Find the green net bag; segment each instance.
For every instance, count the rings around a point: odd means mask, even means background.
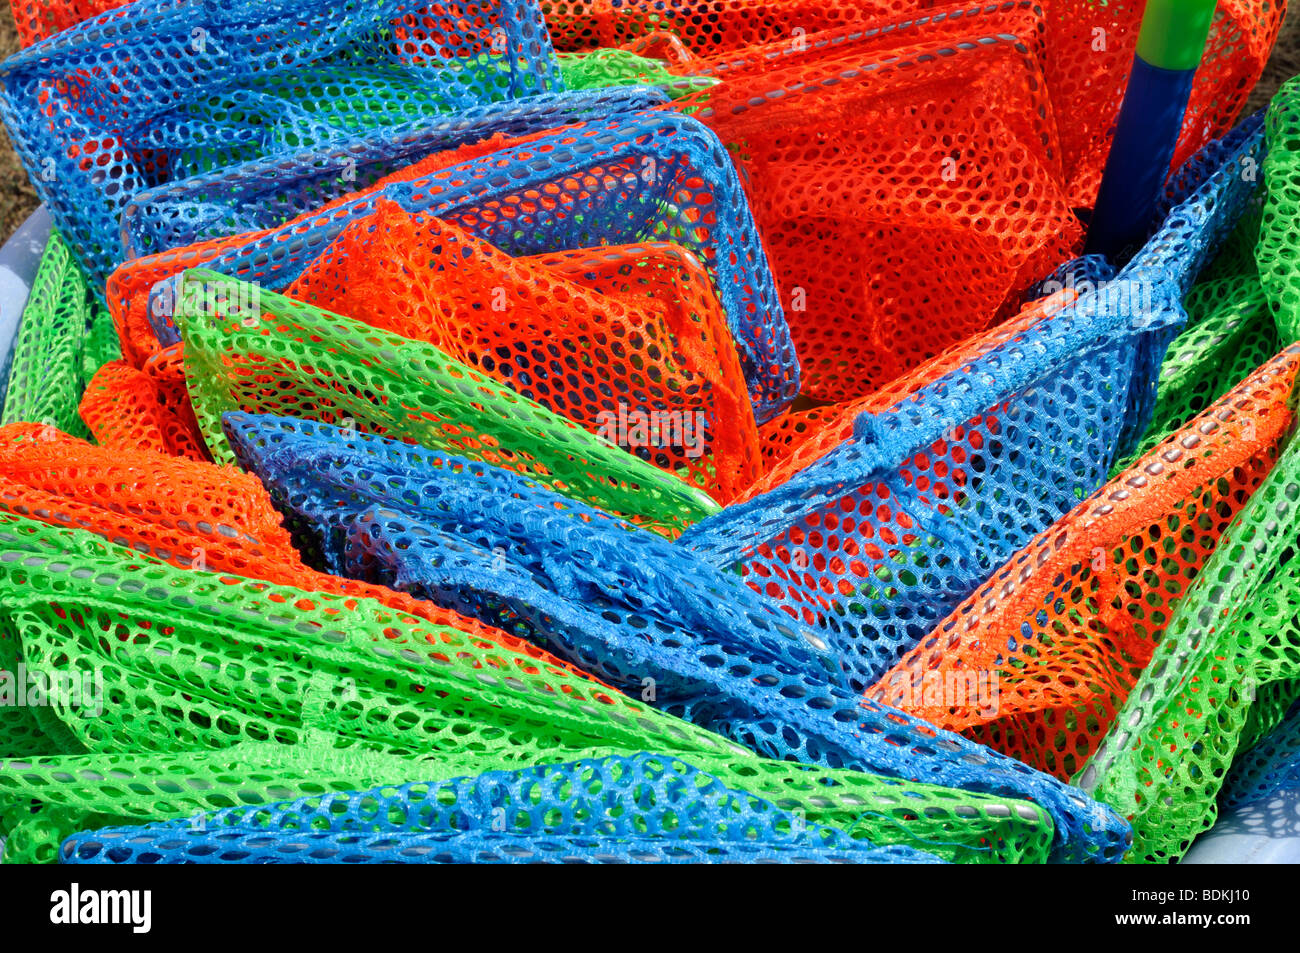
[[[675,99],[717,84],[720,80],[706,76],[682,76],[669,71],[663,62],[624,49],[602,48],[582,53],[561,53],[557,55],[558,66],[566,88],[573,91],[622,86],[652,85],[662,89],[670,98]]]
[[[565,668],[511,650],[483,638],[400,613],[372,600],[320,593],[161,563],[86,533],[7,516],[0,521],[0,613],[4,653],[55,686],[40,705],[26,705],[50,739],[50,753],[222,748],[248,741],[294,745],[327,740],[331,746],[418,756],[439,753],[478,756],[490,764],[530,763],[599,744],[629,749],[713,750],[733,747],[707,732],[658,712]]]
[[[1268,110],[1266,121],[1268,149],[1262,168],[1266,192],[1255,255],[1262,285],[1269,298],[1281,338],[1286,341],[1300,340],[1300,270],[1295,266],[1300,243],[1295,223],[1300,214],[1300,76],[1287,82],[1276,95]]]

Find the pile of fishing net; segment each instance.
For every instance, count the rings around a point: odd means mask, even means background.
[[[1289,783],[1295,768],[1300,649],[1292,559],[1300,526],[1293,392],[1300,363],[1294,226],[1300,194],[1300,84],[1285,87],[1265,115],[1237,120],[1281,24],[1280,6],[1221,2],[1155,227],[1131,258],[1080,257],[1142,5],[734,0],[725,4],[508,0],[257,3],[12,1],[26,49],[0,67],[0,114],[55,224],[15,337],[0,421],[0,832],[6,861],[83,863],[684,862],[1044,863],[1178,860],[1224,807],[1255,804]]]

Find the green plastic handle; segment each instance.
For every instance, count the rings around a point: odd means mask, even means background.
[[[1142,22],[1136,53],[1150,65],[1169,70],[1179,71],[1196,69],[1200,65],[1218,0],[1149,0]]]

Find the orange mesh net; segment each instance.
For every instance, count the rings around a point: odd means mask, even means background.
[[[870,689],[867,697],[899,707],[940,727],[957,731],[1067,781],[1090,759],[1153,653],[1177,603],[1214,550],[1221,535],[1270,472],[1294,420],[1288,401],[1300,366],[1300,344],[1282,352],[1200,416],[1181,429],[1027,546]]]
[[[121,361],[106,363],[87,385],[79,406],[79,414],[100,446],[121,450],[148,450],[198,461],[209,459],[197,425],[188,394],[182,356],[178,345],[155,354],[141,371]]]
[[[801,363],[804,395],[819,401],[842,401],[869,394],[944,348],[989,326],[1023,290],[1074,254],[1083,232],[1064,189],[1055,115],[1038,61],[1044,26],[1033,5],[1012,3],[957,18],[907,23],[887,32],[840,31],[728,54],[690,72],[722,80],[718,85],[676,101],[714,129],[735,159],[765,245]]]
[[[851,437],[855,420],[864,412],[878,413],[896,405],[922,388],[1013,339],[1042,320],[1073,303],[1079,296],[1074,289],[1066,289],[1026,305],[1016,317],[988,331],[953,346],[872,394],[850,401],[793,411],[771,421],[761,429],[765,474],[743,495],[746,499],[762,494],[782,484]]]
[[[960,29],[988,15],[1005,16],[1013,7],[1022,13],[1040,10],[1045,32],[1041,47],[1047,90],[1061,120],[1060,141],[1068,193],[1075,207],[1090,207],[1095,199],[1113,126],[1126,87],[1145,3],[1141,0],[1100,3],[1095,0],[1045,0],[1038,2],[936,4],[930,0],[871,0],[862,3],[800,0],[743,0],[723,4],[558,0],[543,5],[557,50],[582,50],[602,46],[628,46],[652,36],[676,35],[694,56],[726,63],[748,47],[770,44],[794,49],[816,41],[818,32],[835,31],[889,44],[891,36],[909,29]],[[1286,0],[1222,0],[1218,7],[1202,65],[1198,71],[1174,164],[1178,165],[1233,126],[1268,59],[1286,11]]]
[[[1076,206],[1091,207],[1095,200],[1110,143],[1111,130],[1119,111],[1136,48],[1144,0],[1123,0],[1119,3],[1100,3],[1095,0],[1052,0],[1044,5],[1048,27],[1048,54],[1044,62],[1052,97],[1061,118],[1060,135],[1067,168],[1068,189]],[[1285,0],[1220,0],[1201,66],[1197,71],[1173,167],[1179,167],[1208,142],[1225,134],[1235,123],[1263,71],[1287,10]]]
[[[578,51],[601,47],[626,47],[650,55],[634,45],[636,41],[656,36],[673,35],[696,55],[709,56],[784,38],[792,39],[828,29],[873,19],[908,15],[923,5],[915,0],[730,0],[724,3],[675,2],[670,4],[613,0],[546,0],[542,5],[554,45],[559,51]]]
[[[125,5],[131,0],[9,0],[20,44],[26,48],[41,40],[68,29],[87,19]]]
[[[437,347],[444,353],[511,386],[516,391],[727,502],[756,479],[760,466],[757,431],[738,355],[705,269],[692,254],[672,244],[612,246],[514,259],[450,223],[425,215],[413,215],[382,199],[373,215],[349,227],[287,290],[288,296]],[[665,424],[677,435],[651,440],[651,427]]]

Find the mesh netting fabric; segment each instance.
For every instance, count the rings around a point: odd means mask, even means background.
[[[319,745],[418,756],[475,756],[486,767],[537,763],[596,746],[641,750],[729,750],[723,739],[640,704],[544,657],[389,608],[377,600],[308,590],[163,563],[90,534],[6,516],[0,530],[3,621],[0,643],[11,671],[20,660],[28,673],[43,673],[46,704],[21,707],[55,743],[55,751],[148,752],[224,748],[245,741]]]
[[[1035,539],[958,608],[870,690],[869,695],[950,730],[958,730],[1043,771],[1068,780],[1090,759],[1153,653],[1184,592],[1200,572],[1225,530],[1269,473],[1295,421],[1289,402],[1300,363],[1300,346],[1293,346],[1252,374],[1249,379]],[[995,684],[993,704],[985,704],[974,688],[980,679]]]
[[[78,413],[78,405],[86,383],[102,365],[120,357],[113,322],[108,312],[95,302],[65,243],[57,232],[52,232],[46,244],[16,333],[0,419],[3,424],[21,421],[37,423],[78,435],[89,435]]]
[[[1217,814],[1215,799],[1238,750],[1274,727],[1300,691],[1300,643],[1294,600],[1297,589],[1294,541],[1300,525],[1295,503],[1300,497],[1300,443],[1289,443],[1273,470],[1240,513],[1177,606],[1161,642],[1091,762],[1076,776],[1076,782],[1125,813],[1134,825],[1135,839],[1130,861],[1166,862],[1180,858],[1198,834],[1211,827]]]
[[[880,848],[782,810],[752,794],[730,788],[684,761],[653,755],[635,755],[485,774],[438,783],[423,782],[354,793],[312,797],[263,807],[228,809],[180,823],[98,831],[68,839],[59,854],[63,863],[458,863],[594,863],[803,862],[904,863],[935,862],[939,859],[907,847]]]
[[[221,431],[221,414],[233,410],[284,413],[382,433],[519,470],[560,491],[672,535],[718,508],[707,494],[581,428],[493,379],[451,358],[436,347],[375,328],[211,272],[191,270],[177,286],[175,316],[183,336],[186,375],[196,417],[208,447],[219,463],[235,459]]]
[[[675,33],[693,55],[723,63],[756,44],[800,49],[828,34],[886,35],[897,29],[945,21],[969,22],[978,17],[1007,12],[1013,3],[938,4],[928,0],[871,0],[865,3],[798,0],[745,0],[711,5],[693,0],[543,0],[547,22],[557,50],[572,51],[602,46],[624,46],[637,37]],[[1060,142],[1068,191],[1075,206],[1089,208],[1094,201],[1137,44],[1144,0],[1099,3],[1094,0],[1047,0],[1039,5],[1045,29],[1042,42],[1045,83],[1057,115],[1061,117]],[[1204,57],[1196,76],[1174,164],[1179,165],[1209,141],[1230,131],[1263,71],[1287,10],[1285,0],[1219,2]]]
[[[153,451],[197,461],[210,459],[195,421],[183,380],[178,388],[174,381],[163,381],[145,371],[138,370],[122,361],[113,361],[103,366],[88,383],[79,403],[79,414],[99,445],[121,451]]]
[[[1082,232],[1061,185],[1061,159],[1054,116],[1038,62],[1042,25],[1031,3],[1005,5],[954,18],[910,22],[886,33],[847,32],[832,43],[817,35],[802,45],[786,41],[724,57],[707,73],[722,82],[677,103],[711,127],[735,158],[767,250],[802,368],[804,395],[819,401],[843,401],[868,394],[955,342],[987,327],[1035,281],[1076,252]]]
[[[36,757],[6,744],[0,772],[0,835],[4,840],[4,863],[54,863],[60,841],[76,832],[109,825],[137,824],[179,818],[238,805],[268,804],[305,795],[349,791],[382,783],[400,784],[410,776],[413,760],[380,753],[307,745],[291,746],[250,742],[219,750],[116,754],[104,753]],[[473,759],[458,760],[452,757],[441,767],[434,761],[419,762],[421,773],[434,778],[441,771],[473,770]]]
[[[1297,241],[1295,219],[1300,212],[1300,76],[1283,85],[1267,109],[1266,132],[1269,148],[1262,164],[1266,193],[1255,253],[1261,283],[1266,294],[1281,337],[1287,341],[1300,339],[1300,271],[1296,270]]]
[[[1016,317],[953,346],[872,394],[852,400],[789,412],[769,422],[760,431],[765,472],[748,490],[743,498],[751,498],[781,485],[847,440],[852,438],[854,423],[862,413],[885,411],[911,396],[924,387],[1032,329],[1045,318],[1077,300],[1078,290],[1063,288],[1046,296],[1029,302]],[[1077,262],[1090,281],[1113,278],[1113,270],[1092,259]]]
[[[524,641],[458,613],[380,586],[310,570],[302,561],[264,487],[253,477],[238,470],[131,448],[97,447],[45,428],[19,424],[0,429],[0,510],[59,526],[93,531],[114,543],[177,566],[232,574],[305,590],[374,599],[395,610],[440,626],[448,626],[537,658],[549,665],[566,666]]]
[[[656,90],[639,88],[575,93],[555,93],[469,108],[447,117],[431,117],[362,135],[342,137],[312,148],[303,148],[160,184],[141,192],[121,212],[122,245],[131,258],[209,239],[277,227],[305,213],[316,211],[356,192],[368,190],[428,157],[481,144],[523,138],[548,129],[653,107],[667,98]]]
[[[599,246],[673,242],[695,256],[707,271],[738,352],[756,419],[768,420],[793,400],[799,389],[798,364],[761,242],[732,161],[715,135],[693,118],[668,112],[643,111],[578,124],[502,144],[495,141],[471,149],[432,156],[362,191],[277,227],[137,259],[120,268],[109,281],[108,296],[125,347],[148,354],[152,332],[166,345],[175,335],[164,310],[150,314],[149,292],[158,280],[197,264],[275,291],[283,291],[351,226],[373,215],[380,201],[390,201],[409,214],[440,218],[515,258]]]
[[[346,135],[493,102],[563,90],[542,13],[531,0],[474,0],[445,4],[430,0],[377,0],[371,3],[275,2],[214,3],[209,0],[142,0],[99,15],[9,59],[0,73],[0,114],[35,187],[84,268],[100,282],[122,258],[118,237],[118,215],[136,193],[161,181],[318,144]]]
[[[640,55],[627,49],[607,48],[581,53],[561,53],[557,57],[565,87],[571,90],[579,90],[627,86],[651,85],[661,89],[671,98],[678,98],[716,84],[717,80],[711,77],[680,76],[669,71],[663,61]]]
[[[420,760],[377,753],[321,747],[244,743],[223,750],[141,754],[86,754],[39,757],[11,751],[0,778],[0,836],[5,836],[5,862],[49,862],[61,839],[77,831],[178,819],[236,806],[256,806],[304,796],[365,789],[379,783],[399,785],[416,773],[429,781],[476,772],[475,759],[444,756]],[[1052,819],[1042,808],[1028,802],[873,776],[853,771],[822,769],[734,754],[691,753],[690,762],[722,780],[728,787],[756,794],[807,823],[836,828],[854,840],[916,848],[955,863],[1040,863],[1046,861],[1053,839]]]
[[[696,0],[672,0],[656,3],[633,0],[542,0],[542,7],[556,48],[565,51],[589,50],[598,47],[621,47],[656,34],[674,35],[693,54],[706,57],[786,38],[793,42],[817,32],[858,22],[911,13],[923,5],[915,0],[736,0],[725,3],[704,4]]]
[[[851,436],[786,480],[694,526],[679,540],[721,568],[740,568],[750,585],[794,618],[813,628],[840,660],[848,688],[859,692],[874,684],[1014,553],[1105,483],[1112,464],[1143,433],[1154,401],[1156,375],[1164,350],[1186,319],[1180,301],[1234,224],[1256,186],[1238,174],[1242,158],[1257,156],[1263,140],[1256,121],[1211,147],[1177,184],[1179,198],[1160,232],[1115,280],[1099,284],[1071,305],[1022,330],[884,410],[858,416]]]
[[[105,12],[125,5],[131,0],[9,0],[20,46],[27,47]]]
[[[1171,344],[1159,374],[1156,402],[1149,427],[1133,451],[1116,465],[1116,473],[1128,467],[1194,418],[1276,353],[1280,346],[1277,330],[1257,276],[1241,276],[1200,282],[1184,302],[1189,318],[1187,327]]]
[[[303,271],[287,292],[288,296],[434,346],[457,361],[491,377],[623,449],[709,493],[718,502],[727,503],[756,479],[762,466],[757,431],[738,356],[706,271],[692,254],[670,243],[614,246],[514,259],[444,220],[409,213],[382,199],[373,215],[353,225]]]
[[[25,478],[19,494],[23,510],[31,506],[45,518],[80,526],[94,526],[100,533],[116,541],[190,565],[232,566],[249,575],[292,575],[301,583],[310,573],[273,568],[277,558],[257,555],[277,542],[273,539],[260,543],[251,536],[265,510],[257,502],[262,492],[254,481],[213,467],[170,460],[141,460],[134,467],[112,459],[113,455],[65,437],[61,442],[16,441],[13,454],[3,467],[7,479]],[[1051,842],[1052,825],[1037,809],[1024,805],[1001,806],[970,795],[922,786],[923,791],[891,789],[878,796],[882,782],[854,772],[825,772],[814,777],[793,765],[783,766],[730,756],[716,762],[745,784],[763,785],[800,810],[826,810],[838,824],[859,833],[883,825],[885,836],[893,841],[954,846],[942,852],[963,858],[1041,857]],[[10,839],[7,859],[30,858],[51,850],[56,834],[87,826],[87,816],[120,823],[125,817],[146,817],[181,813],[180,805],[194,805],[193,799],[162,797],[161,805],[138,783],[123,789],[121,759],[104,760],[102,755],[7,765],[0,793],[23,802],[34,799],[53,809],[39,817],[22,817]],[[153,774],[148,764],[191,764],[189,771],[201,776],[221,758],[174,753],[170,761],[144,753],[201,743],[218,743],[240,717],[238,700],[215,724],[212,738],[199,739],[183,733],[174,737],[151,720],[130,726],[118,723],[107,736],[99,729],[90,740],[79,733],[92,727],[77,725],[77,731],[59,731],[59,724],[33,727],[28,733],[33,741],[25,750],[12,748],[18,734],[6,729],[6,754],[12,757],[91,747],[102,754],[130,745],[137,753],[130,757],[147,774]],[[251,774],[241,790],[260,791],[267,782],[317,775],[299,773],[312,762],[310,754],[292,758],[278,770],[270,754],[263,752],[248,760]],[[225,512],[210,511],[192,527],[185,524],[196,499],[215,496],[232,484],[245,483],[243,501],[233,500]],[[134,482],[137,499],[155,499],[153,506],[161,510],[153,523],[125,511],[141,509],[120,487]],[[76,572],[96,575],[97,584],[104,585],[103,568],[65,550],[57,554],[78,567]],[[150,670],[146,678],[178,680],[184,686],[194,681],[181,666]],[[31,627],[24,623],[18,636],[24,640],[23,664],[34,668],[39,658],[31,652]],[[76,593],[68,593],[52,607],[59,614],[78,616]],[[443,771],[469,766],[455,759],[457,747],[436,753]],[[290,604],[299,611],[308,605],[305,591],[295,599],[285,599],[281,588],[278,613],[284,614]],[[186,697],[190,719],[205,720],[204,698]],[[169,653],[177,654],[172,625],[182,624],[170,615],[162,631]],[[336,579],[345,592],[375,595],[378,590]],[[308,749],[317,735],[306,731],[289,750],[295,752]],[[184,573],[166,588],[173,594],[167,605],[177,604],[176,585],[197,581]],[[245,726],[243,737],[264,738],[274,729]],[[59,487],[64,495],[37,496],[33,491],[36,485]],[[328,777],[346,778],[346,760],[336,760]],[[369,779],[394,778],[395,768],[386,774],[355,774],[358,785]],[[321,682],[334,687],[333,679],[316,671],[310,684],[321,690]],[[944,802],[927,810],[923,824],[915,813],[928,799]],[[823,789],[834,786],[843,789],[843,799],[827,801]],[[79,503],[86,493],[110,496],[92,505]],[[213,646],[205,645],[202,668],[214,664]],[[130,703],[115,695],[110,684],[103,696],[115,705]],[[46,542],[63,545],[80,536],[45,537]],[[27,594],[39,599],[42,586],[26,578],[25,586],[38,591]],[[172,526],[165,511],[178,509],[183,517]],[[70,645],[64,646],[79,663],[87,657]],[[35,560],[23,562],[24,571],[39,573]],[[342,705],[354,690],[359,699],[365,692],[345,687]],[[116,614],[114,606],[98,602],[99,611]],[[274,740],[284,743],[289,732],[278,732]],[[266,650],[265,641],[256,632],[252,637]],[[122,585],[126,592],[138,591],[138,586]],[[226,577],[221,583],[233,586],[237,581]],[[227,772],[223,786],[234,783]],[[150,625],[137,616],[135,625]],[[137,808],[125,808],[123,797]],[[607,746],[613,739],[607,736],[600,743]],[[296,620],[280,618],[285,626]],[[470,755],[480,753],[470,744]],[[351,602],[348,610],[355,611],[357,603]],[[245,639],[250,630],[242,624]],[[5,711],[30,712],[23,708]],[[92,782],[107,778],[100,786]],[[64,740],[51,740],[56,733]],[[274,538],[274,529],[264,532]],[[575,703],[583,699],[569,695]]]
[[[1048,48],[1045,64],[1048,85],[1059,115],[1069,119],[1061,124],[1061,143],[1065,157],[1070,192],[1077,206],[1090,207],[1095,200],[1136,50],[1145,0],[1099,3],[1094,0],[1047,0]],[[1263,72],[1287,11],[1287,0],[1220,0],[1201,62],[1195,76],[1181,136],[1172,164],[1175,169],[1211,140],[1229,133]]]
[[[1293,706],[1283,721],[1272,731],[1247,750],[1237,756],[1217,801],[1221,811],[1228,812],[1263,801],[1279,793],[1300,787],[1300,710]]]
[[[375,437],[299,420],[236,414],[227,416],[227,432],[241,462],[262,478],[308,559],[405,590],[539,640],[550,650],[657,707],[682,715],[767,757],[863,771],[1034,801],[1050,811],[1057,825],[1053,858],[1110,859],[1123,852],[1124,831],[1064,786],[1001,756],[847,692],[827,670],[818,639],[806,637],[730,578],[656,536],[501,470]]]

